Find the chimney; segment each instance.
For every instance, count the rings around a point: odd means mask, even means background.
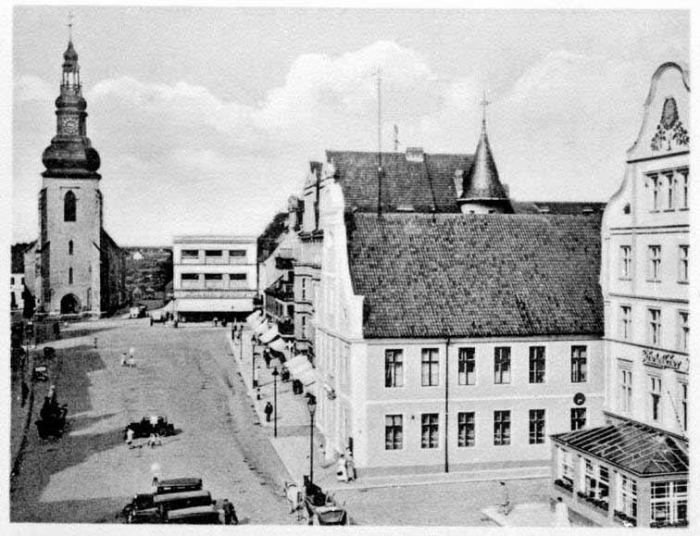
[[[463,186],[464,170],[460,169],[456,169],[453,179],[456,195],[457,198],[461,198],[463,193]]]
[[[505,192],[506,197],[510,197],[509,192],[509,185],[504,183],[503,186],[503,188]]]
[[[406,161],[411,162],[424,162],[424,155],[423,148],[419,147],[407,147],[406,152]]]

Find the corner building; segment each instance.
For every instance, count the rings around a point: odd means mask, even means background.
[[[87,103],[83,97],[77,53],[71,40],[64,54],[60,94],[56,101],[56,134],[43,154],[42,160],[45,167],[39,199],[39,214],[40,232],[38,240],[25,254],[26,280],[35,293],[38,311],[66,314],[87,313],[94,316],[112,312],[126,302],[124,253],[103,228],[103,198],[99,186],[101,175],[97,172],[100,166],[100,157],[87,136]]]
[[[602,227],[601,285],[605,306],[605,331],[604,348],[606,368],[605,426],[581,432],[564,433],[553,438],[553,496],[562,497],[571,509],[602,526],[674,527],[687,525],[688,495],[688,449],[689,293],[689,147],[688,124],[690,97],[689,72],[684,66],[671,62],[661,65],[653,75],[639,135],[629,152],[623,182],[606,207]]]

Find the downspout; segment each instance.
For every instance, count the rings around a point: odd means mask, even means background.
[[[449,353],[450,337],[448,335],[445,348],[445,431],[444,435],[445,441],[444,448],[445,446],[445,459],[444,463],[445,469],[445,473],[449,473],[449,442],[448,440],[449,422]]]

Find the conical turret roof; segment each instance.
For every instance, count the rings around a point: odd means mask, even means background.
[[[508,199],[508,195],[500,181],[496,165],[491,150],[488,138],[485,118],[482,122],[482,129],[480,138],[472,164],[463,182],[463,189],[462,200]]]

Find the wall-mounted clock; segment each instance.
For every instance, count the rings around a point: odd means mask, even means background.
[[[71,116],[64,116],[61,120],[61,125],[63,133],[69,135],[75,135],[79,133],[79,123],[78,118]]]

